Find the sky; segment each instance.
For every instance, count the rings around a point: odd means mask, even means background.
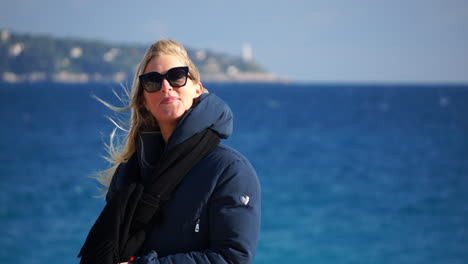
[[[161,38],[174,38],[189,48],[206,49],[235,56],[241,56],[243,44],[251,44],[254,60],[275,75],[295,81],[306,82],[453,83],[468,83],[468,0],[460,0],[298,0],[275,1],[267,0],[201,0],[197,1],[181,0],[170,1],[124,0],[0,0],[0,27],[23,33],[44,33],[59,37],[78,37],[123,43],[138,43],[148,45]]]

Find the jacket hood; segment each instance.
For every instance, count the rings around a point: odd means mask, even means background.
[[[204,94],[195,100],[193,107],[185,112],[169,139],[166,145],[158,128],[147,128],[138,135],[136,144],[138,156],[138,160],[141,170],[141,175],[144,180],[150,179],[154,169],[163,152],[168,151],[177,145],[188,139],[195,134],[209,128],[216,132],[221,138],[226,139],[231,135],[233,126],[233,117],[231,109],[218,97],[213,94]]]
[[[170,150],[170,149],[186,140],[195,134],[200,132],[207,128],[209,128],[216,132],[222,139],[226,139],[231,135],[233,127],[233,115],[231,110],[226,103],[213,93],[203,94],[194,102],[194,106],[183,115],[176,128],[169,139],[165,150]]]

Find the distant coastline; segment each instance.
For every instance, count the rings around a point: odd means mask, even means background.
[[[78,73],[63,71],[52,74],[48,74],[43,72],[17,73],[7,71],[2,73],[0,77],[0,82],[11,83],[37,83],[41,82],[64,83],[132,83],[134,76],[123,72],[118,72],[105,75],[97,73]],[[202,77],[201,82],[233,82],[266,83],[289,83],[290,81],[286,79],[281,79],[270,73],[244,72],[240,72],[235,74],[219,73],[205,73],[201,72]]]
[[[146,51],[147,46],[136,44],[118,44],[93,40],[61,38],[45,35],[23,34],[12,32],[6,29],[0,29],[0,81],[10,83],[46,82],[67,83],[132,83],[137,65]],[[288,79],[280,78],[267,71],[251,59],[251,55],[242,57],[231,56],[201,49],[197,50],[187,47],[189,55],[199,69],[202,77],[202,81],[213,82],[288,82]]]

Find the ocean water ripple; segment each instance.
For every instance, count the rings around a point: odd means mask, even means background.
[[[462,263],[468,262],[468,149],[468,104],[468,86],[442,85],[291,85],[281,84],[204,84],[227,102],[235,114],[234,136],[225,142],[246,155],[256,168],[262,185],[262,229],[255,263]],[[0,147],[0,222],[3,226],[0,236],[0,259],[5,262],[24,263],[77,263],[76,256],[90,228],[105,203],[95,196],[100,194],[97,183],[89,176],[108,166],[101,157],[105,153],[103,145],[114,126],[104,116],[113,114],[93,98],[93,94],[118,105],[112,94],[112,89],[120,90],[117,85],[1,84],[0,89],[0,118],[2,125]]]

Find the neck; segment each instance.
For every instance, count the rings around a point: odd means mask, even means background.
[[[177,121],[173,122],[160,122],[159,126],[163,139],[167,144],[168,140],[172,134],[175,129],[177,125]]]

